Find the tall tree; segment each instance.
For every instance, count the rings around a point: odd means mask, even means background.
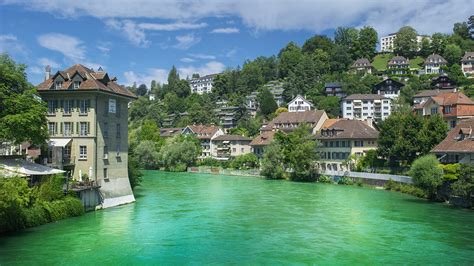
[[[420,56],[425,58],[426,57],[430,54],[431,54],[431,44],[429,39],[427,38],[423,38],[421,43],[419,52],[418,53]]]
[[[453,27],[453,32],[458,35],[464,39],[468,39],[472,36],[470,36],[469,27],[467,23],[468,22],[458,22],[460,23],[455,23]]]
[[[243,66],[242,70],[240,74],[238,88],[239,92],[243,94],[247,94],[257,90],[260,86],[264,84],[265,80],[262,71],[257,62],[253,61],[247,61]]]
[[[46,114],[47,110],[46,106],[40,99],[34,87],[27,80],[26,69],[26,65],[17,64],[6,54],[0,54],[0,141],[8,141],[18,144],[24,141],[28,141],[34,144],[43,144],[48,137],[47,126],[46,128],[47,121]]]
[[[394,50],[397,54],[410,58],[412,58],[415,54],[418,48],[417,37],[417,33],[415,29],[409,26],[405,26],[401,28],[400,28],[398,32],[394,41]]]
[[[260,107],[260,110],[263,115],[268,118],[269,115],[273,114],[278,107],[278,106],[271,92],[267,89],[263,89],[258,95],[258,99]]]
[[[452,65],[459,62],[461,59],[463,55],[463,51],[462,50],[458,45],[454,44],[447,44],[443,54],[443,57],[448,61],[448,65]]]
[[[138,97],[139,96],[143,96],[147,94],[148,90],[147,86],[145,84],[141,84],[137,89],[136,93]]]
[[[474,15],[472,15],[468,18],[468,22],[467,22],[470,34],[470,38],[473,39],[474,39]]]
[[[303,44],[302,51],[305,53],[312,53],[318,49],[319,49],[327,53],[330,53],[334,46],[334,44],[332,40],[326,36],[322,35],[316,35],[305,41],[304,46]]]
[[[356,29],[352,27],[338,27],[335,32],[334,34],[334,38],[335,44],[345,46],[351,49],[357,41],[358,39],[359,31]]]
[[[365,26],[359,31],[359,35],[356,43],[354,49],[353,55],[353,59],[362,58],[367,58],[370,60],[375,56],[376,52],[376,48],[378,41],[378,35],[375,29],[369,26]]]
[[[445,34],[439,33],[435,33],[432,35],[431,42],[431,53],[439,54],[443,54],[445,49],[447,40],[446,41],[447,37]]]
[[[167,78],[168,84],[171,88],[172,89],[174,88],[174,84],[180,80],[180,79],[179,75],[175,66],[173,64],[172,68],[169,73]]]
[[[302,52],[300,48],[295,43],[291,42],[286,46],[286,47],[281,50],[278,56],[279,61],[278,68],[278,75],[280,78],[284,78],[288,76],[290,72],[294,71],[297,65],[301,59],[302,57]]]

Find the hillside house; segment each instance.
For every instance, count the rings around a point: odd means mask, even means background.
[[[469,119],[461,122],[452,129],[449,132],[446,138],[436,146],[430,151],[435,154],[442,163],[455,163],[474,164],[474,119]]]

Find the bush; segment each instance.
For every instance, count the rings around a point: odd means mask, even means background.
[[[269,179],[281,179],[285,178],[285,171],[283,163],[284,158],[282,154],[282,150],[280,144],[274,141],[270,145],[265,148],[263,159],[261,163],[261,175]]]
[[[128,175],[130,184],[132,189],[139,185],[142,181],[142,178],[141,178],[143,175],[141,171],[139,170],[138,163],[134,156],[129,156],[128,159]]]
[[[218,160],[214,158],[210,157],[207,157],[198,162],[198,165],[204,166],[219,167],[222,165],[221,161]]]
[[[423,190],[412,185],[401,183],[396,182],[391,179],[384,185],[385,190],[397,191],[403,193],[412,195],[421,198],[427,198],[426,194]]]
[[[444,180],[449,181],[457,180],[459,176],[461,169],[461,165],[459,164],[447,164],[445,165],[440,165],[440,166],[443,170],[444,173],[443,178]]]
[[[317,180],[317,182],[322,183],[333,183],[333,179],[330,177],[326,175],[320,175]]]
[[[161,148],[160,153],[160,161],[163,167],[168,171],[178,172],[182,171],[186,171],[188,166],[194,165],[201,151],[200,145],[198,140],[192,136],[188,136],[180,135],[175,137],[174,137],[167,140],[165,145]]]
[[[442,184],[443,172],[442,168],[439,165],[437,158],[433,155],[426,155],[415,160],[410,169],[410,174],[416,187],[421,188],[427,194],[430,199],[435,199],[437,194],[438,187]]]
[[[252,153],[248,153],[246,154],[240,155],[234,158],[231,163],[231,167],[235,169],[243,170],[252,169],[258,168],[259,161],[256,155]]]
[[[354,183],[352,179],[348,177],[344,176],[342,177],[338,180],[338,184],[343,185],[353,185]]]

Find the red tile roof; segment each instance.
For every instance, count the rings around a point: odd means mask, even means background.
[[[189,126],[188,126],[196,136],[199,139],[211,139],[211,138],[219,129],[219,127],[214,125],[191,125]]]
[[[377,130],[370,126],[365,121],[355,120],[341,119],[330,125],[327,127],[322,127],[320,131],[316,134],[316,139],[370,139],[377,139],[379,134]],[[326,134],[326,132],[334,133],[336,134]]]
[[[451,152],[464,153],[474,153],[474,136],[473,132],[474,124],[474,119],[471,119],[460,122],[454,129],[450,130],[446,138],[440,143],[432,149],[432,152],[437,153],[447,153]]]
[[[273,141],[275,133],[277,133],[274,131],[266,131],[261,134],[253,139],[250,143],[250,146],[264,146],[268,145]]]
[[[80,64],[76,64],[67,69],[63,71],[59,71],[54,75],[36,86],[39,93],[46,91],[62,91],[71,90],[73,85],[71,80],[76,73],[79,73],[82,78],[84,79],[77,90],[99,90],[131,98],[136,98],[136,96],[131,92],[124,87],[118,84],[113,80],[103,79],[108,74],[105,72],[94,72],[94,70],[88,68]],[[59,74],[65,80],[63,83],[62,88],[57,90],[53,87],[54,85],[54,80]]]

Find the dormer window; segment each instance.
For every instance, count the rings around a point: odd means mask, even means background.
[[[58,90],[62,88],[62,86],[63,82],[61,81],[56,81],[55,84],[55,89]]]
[[[79,89],[81,82],[79,81],[74,81],[73,86],[74,89]]]

